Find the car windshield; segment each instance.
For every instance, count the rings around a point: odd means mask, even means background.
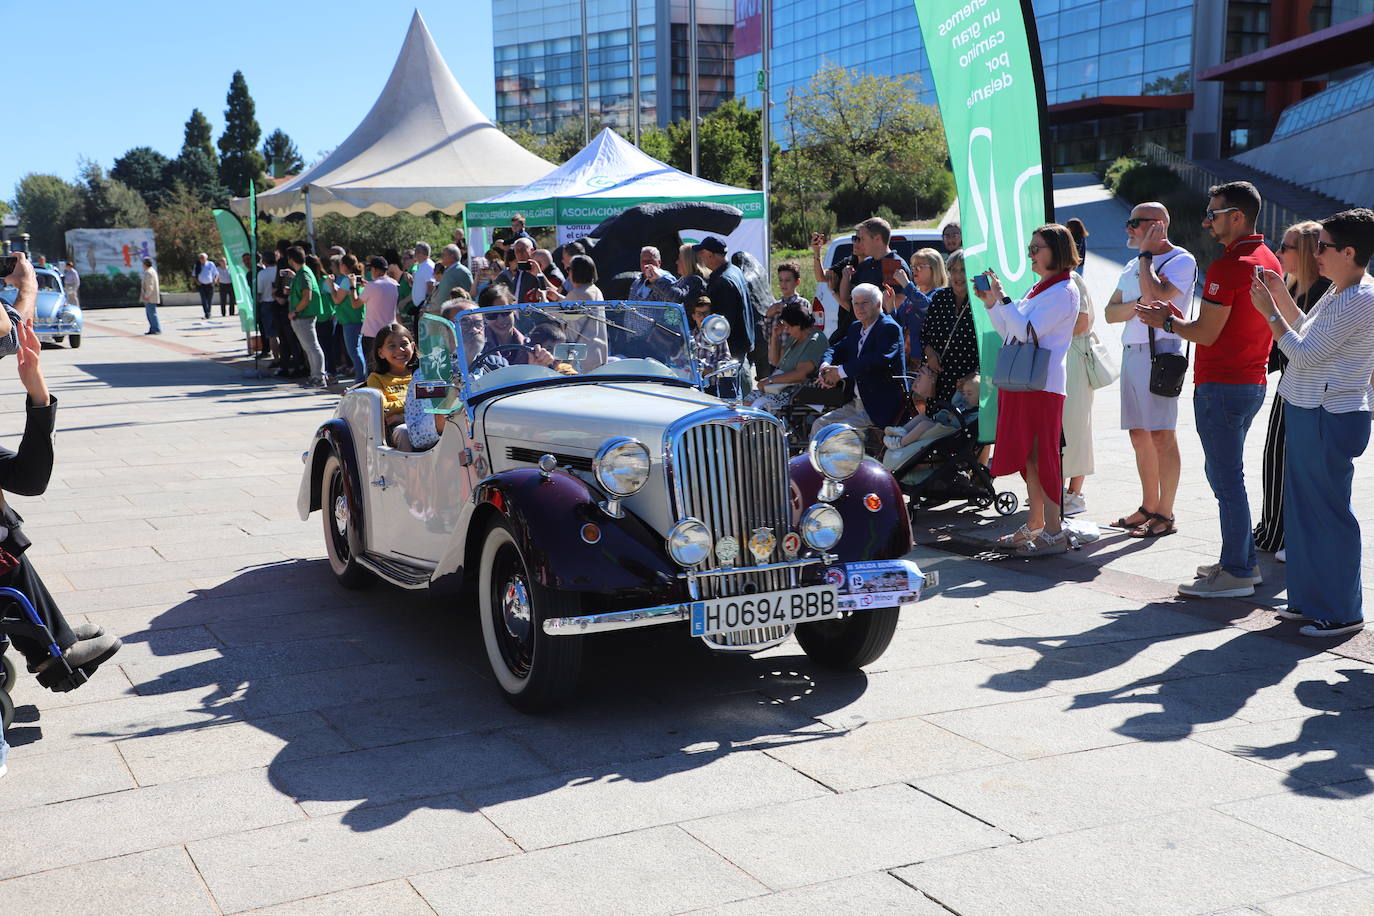
[[[425,314],[420,327],[420,385],[458,387],[467,398],[514,386],[535,383],[551,384],[588,378],[661,380],[700,386],[700,375],[693,359],[693,342],[684,310],[674,303],[566,301],[476,308],[449,313],[452,320]]]

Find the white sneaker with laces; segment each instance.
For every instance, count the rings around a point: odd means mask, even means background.
[[[1086,511],[1086,498],[1081,494],[1066,491],[1063,500],[1063,516],[1068,517],[1078,515]]]
[[[1317,619],[1313,619],[1312,622],[1298,629],[1301,636],[1320,638],[1340,636],[1356,632],[1362,629],[1364,625],[1363,620],[1359,621],[1344,623],[1335,622]]]

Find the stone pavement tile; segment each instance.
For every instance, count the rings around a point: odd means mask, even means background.
[[[264,769],[115,792],[47,806],[0,813],[0,836],[29,838],[33,841],[9,843],[0,862],[0,877],[12,877],[92,860],[131,853],[237,831],[302,819],[302,812],[294,803],[271,786]]]
[[[1369,771],[1374,770],[1374,709],[1336,713],[1317,711],[1300,717],[1202,732],[1193,737],[1197,741],[1265,765],[1290,775],[1289,788],[1301,788],[1310,784],[1323,785],[1369,778]]]
[[[149,547],[166,537],[150,524],[143,521],[127,522],[129,521],[100,524],[86,524],[55,526],[42,525],[43,539],[55,541],[70,553],[133,547]]]
[[[1187,811],[1142,819],[914,865],[896,872],[898,876],[961,916],[1000,916],[1011,913],[1071,913],[1078,916],[1156,916],[1162,913],[1204,913],[1234,905],[1237,900],[1266,899],[1357,878],[1355,870],[1293,843],[1209,811]]]
[[[191,916],[218,913],[185,849],[179,845],[139,853],[92,861],[0,882],[0,899],[9,913],[35,914],[62,913],[71,916]],[[42,843],[42,838],[30,837],[25,842]]]
[[[591,702],[549,720],[528,718],[506,733],[530,749],[557,771],[592,769],[647,758],[682,753],[716,753],[744,747],[782,745],[823,736],[831,731],[805,712],[756,693],[739,693],[699,696],[689,689],[679,699],[663,703],[617,699],[610,702]]]
[[[884,655],[864,669],[873,672],[916,666],[936,665],[1017,653],[1020,647],[998,644],[1007,640],[1025,637],[1023,632],[999,621],[985,620],[899,630]]]
[[[945,591],[942,584],[899,618],[899,629],[925,628],[975,620],[996,620],[1029,615],[1035,613],[1032,609],[1006,600],[996,595],[965,596]]]
[[[899,782],[908,782],[926,776],[967,770],[1007,762],[1007,756],[918,718],[908,718],[865,724],[845,732],[820,734],[813,738],[766,749],[766,753],[836,791],[845,791]]]
[[[946,916],[949,912],[888,873],[876,872],[797,888],[693,912],[695,916],[834,916],[845,913],[886,914],[893,916]]]
[[[275,763],[272,768],[273,784],[291,795],[311,817],[502,784],[550,773],[549,767],[503,733],[454,736]]]
[[[18,756],[41,756],[138,736],[175,732],[239,720],[242,716],[236,693],[215,689],[200,689],[148,697],[132,696],[101,702],[54,708],[43,706],[41,716],[34,722],[17,721],[7,732],[7,739]],[[103,667],[96,679],[106,676]]]
[[[320,710],[358,702],[360,697],[379,704],[389,698],[402,697],[443,689],[462,690],[466,686],[449,672],[417,671],[412,665],[375,663],[347,668],[256,678],[242,691],[242,703],[245,715],[250,719],[311,710]]]
[[[1247,695],[1239,716],[1245,721],[1258,722],[1292,718],[1321,710],[1340,712],[1374,707],[1374,667],[1351,660],[1332,656],[1288,668],[1252,670],[1218,675],[1210,679],[1218,690]]]
[[[384,916],[433,916],[434,911],[407,880],[391,880],[375,884],[269,906],[251,911],[252,916],[336,916],[340,914],[380,914]]]
[[[189,844],[189,852],[219,906],[227,913],[288,902],[512,854],[519,851],[498,829],[455,796],[427,800],[424,804],[407,803],[368,809],[214,837]]]
[[[374,697],[321,709],[321,715],[354,745],[361,748],[400,744],[425,739],[529,724],[531,719],[508,704],[495,690],[484,684],[477,684],[466,690],[449,689],[390,697]],[[426,685],[413,682],[415,690],[431,690]]]
[[[1262,902],[1257,906],[1257,911],[1270,916],[1331,916],[1337,914],[1374,913],[1374,878],[1364,878],[1329,887]],[[0,893],[4,888],[0,884]]]
[[[80,590],[63,595],[62,608],[66,614],[101,612],[150,605],[159,605],[169,608],[195,595],[191,583],[184,581],[166,581],[122,587]]]
[[[132,686],[116,663],[107,663],[98,670],[97,674],[76,690],[60,693],[50,691],[40,685],[35,678],[22,670],[12,694],[17,707],[31,702],[45,710],[103,702],[137,695]],[[69,618],[69,622],[75,624],[81,618]]]
[[[340,753],[351,749],[349,743],[315,712],[233,723],[145,737],[128,738],[118,743],[118,750],[141,786],[280,764],[289,761]]]
[[[255,567],[280,563],[284,558],[274,550],[268,550],[263,555],[229,556],[207,556],[192,560],[172,561],[168,559],[148,565],[102,569],[70,569],[65,573],[78,590],[93,589],[111,589],[173,581],[192,581],[212,577],[227,577]]]
[[[97,745],[39,757],[31,757],[17,750],[11,755],[0,795],[0,811],[41,806],[131,788],[136,785],[114,745]],[[5,899],[1,890],[0,899]]]
[[[1091,644],[1066,648],[1054,648],[1056,640],[1044,641],[1034,638],[1022,638],[1019,643],[1032,648],[1017,654],[980,659],[979,663],[996,673],[989,678],[988,687],[1014,693],[1028,683],[1052,687],[1061,692],[1112,691],[1127,685],[1155,684],[1174,679],[1198,676],[1194,670],[1173,667],[1163,659],[1150,657],[1145,654],[1147,647],[1172,640],[1173,635],[1153,639]]]
[[[834,728],[850,728],[865,722],[898,719],[1007,701],[1007,696],[987,687],[990,669],[977,662],[970,661],[903,669],[819,683],[801,696],[777,696],[782,700],[795,703],[798,708]],[[1018,692],[1020,698],[1051,695],[1054,691],[1029,683],[1017,684],[1011,675],[1005,679],[1007,685],[1022,688]]]
[[[1126,609],[1137,610],[1140,606],[1138,601],[1100,590],[1070,583],[1056,583],[1050,580],[1027,575],[1023,578],[1030,582],[1040,583],[1038,587],[1029,585],[1019,588],[999,592],[998,596],[1008,601],[1021,604],[1049,618],[1076,613],[1096,612],[1105,613]]]
[[[369,663],[373,659],[350,641],[330,637],[321,639],[202,651],[132,660],[121,666],[141,695],[179,691],[212,684],[237,685],[259,678],[352,667]]]
[[[170,657],[208,652],[220,652],[225,646],[204,626],[188,626],[167,629],[123,631],[118,632],[123,644],[117,655],[111,660],[117,665],[128,665],[134,668],[146,666],[155,671],[167,667]],[[107,627],[107,632],[116,632]]]
[[[159,561],[159,554],[149,546],[127,546],[104,549],[85,550],[78,552],[64,551],[44,564],[54,569],[93,570],[155,563]],[[45,560],[51,555],[39,553]]]
[[[1325,647],[1320,640],[1305,640],[1301,643],[1269,637],[1269,630],[1253,631],[1229,627],[1187,634],[1175,634],[1164,640],[1151,640],[1141,645],[1138,653],[1142,658],[1159,659],[1199,674],[1218,674],[1255,668],[1288,667],[1315,661],[1328,661],[1332,658],[1324,652]],[[1135,649],[1135,644],[1128,642],[1117,644],[1128,650]],[[1277,627],[1273,630],[1284,633],[1292,632],[1286,627]]]
[[[1217,806],[1217,810],[1244,822],[1368,872],[1374,872],[1374,830],[1369,829],[1374,816],[1374,784],[1366,777],[1351,782],[1289,792]]]
[[[731,811],[821,795],[826,792],[813,781],[757,751],[740,751],[722,755],[697,754],[683,755],[549,777],[464,793],[486,816],[524,849],[535,849]]]
[[[680,826],[755,878],[776,891],[1012,842],[1007,834],[979,822],[906,785],[892,785],[735,812],[684,823]]]
[[[411,883],[440,916],[516,916],[543,912],[571,916],[609,916],[613,914],[674,914],[761,893],[767,889],[677,827],[669,826],[591,840],[411,877]]]
[[[1007,619],[1004,624],[1046,643],[1064,648],[1218,629],[1219,625],[1215,622],[1169,609],[1156,603],[1143,606],[1133,601],[1127,608],[1105,612],[1072,609]]]
[[[367,642],[373,634],[395,633],[413,633],[413,627],[406,631],[404,624],[388,622],[377,615],[372,607],[343,606],[330,609],[329,613],[302,613],[296,612],[265,617],[223,620],[208,624],[209,629],[223,645],[231,647],[245,647],[263,644],[347,635],[355,642]]]
[[[955,807],[1025,840],[1175,810],[1195,808],[1271,794],[1282,787],[1282,774],[1189,741],[1165,743],[1134,743],[1001,765],[968,772],[927,777],[916,781],[914,785]]]

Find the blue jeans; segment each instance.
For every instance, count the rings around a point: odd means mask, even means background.
[[[157,312],[158,303],[150,302],[143,303],[145,309],[145,313],[149,324],[149,331],[156,333],[161,333],[161,327]]]
[[[1206,477],[1218,502],[1222,540],[1221,565],[1230,575],[1248,579],[1257,561],[1249,503],[1244,481],[1243,451],[1247,433],[1264,400],[1266,388],[1263,384],[1204,383],[1195,386],[1194,405],[1196,428],[1204,451]]]
[[[209,319],[213,300],[215,288],[215,284],[199,284],[198,282],[197,287],[203,312],[204,318]]]
[[[1334,414],[1321,408],[1307,409],[1285,404],[1287,459],[1284,470],[1285,532],[1289,561],[1287,567],[1289,605],[1310,617],[1335,623],[1362,621],[1361,532],[1351,506],[1354,459],[1364,453],[1371,435],[1371,413],[1362,411]]]
[[[345,350],[354,364],[355,382],[361,383],[366,380],[368,372],[361,342],[362,322],[357,323],[345,323],[341,324],[344,340]]]

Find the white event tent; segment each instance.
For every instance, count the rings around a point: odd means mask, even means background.
[[[440,54],[417,9],[387,84],[369,112],[349,137],[319,163],[285,183],[257,197],[258,210],[276,215],[305,211],[309,222],[314,214],[339,213],[352,216],[367,210],[384,216],[401,210],[419,214],[434,210],[456,214],[470,202],[514,188],[547,174],[555,166],[521,147],[484,116],[461,87]],[[230,207],[242,216],[248,214],[248,198],[235,198]]]
[[[517,189],[500,193],[470,204],[464,215],[473,252],[485,238],[473,230],[507,226],[512,215],[522,214],[528,226],[556,226],[558,245],[585,236],[604,220],[639,204],[687,201],[729,204],[743,211],[741,223],[726,241],[730,251],[746,250],[766,264],[763,193],[721,184],[684,173],[642,152],[612,130],[606,127],[586,147],[558,168]],[[681,232],[685,241],[697,241],[706,233]]]

